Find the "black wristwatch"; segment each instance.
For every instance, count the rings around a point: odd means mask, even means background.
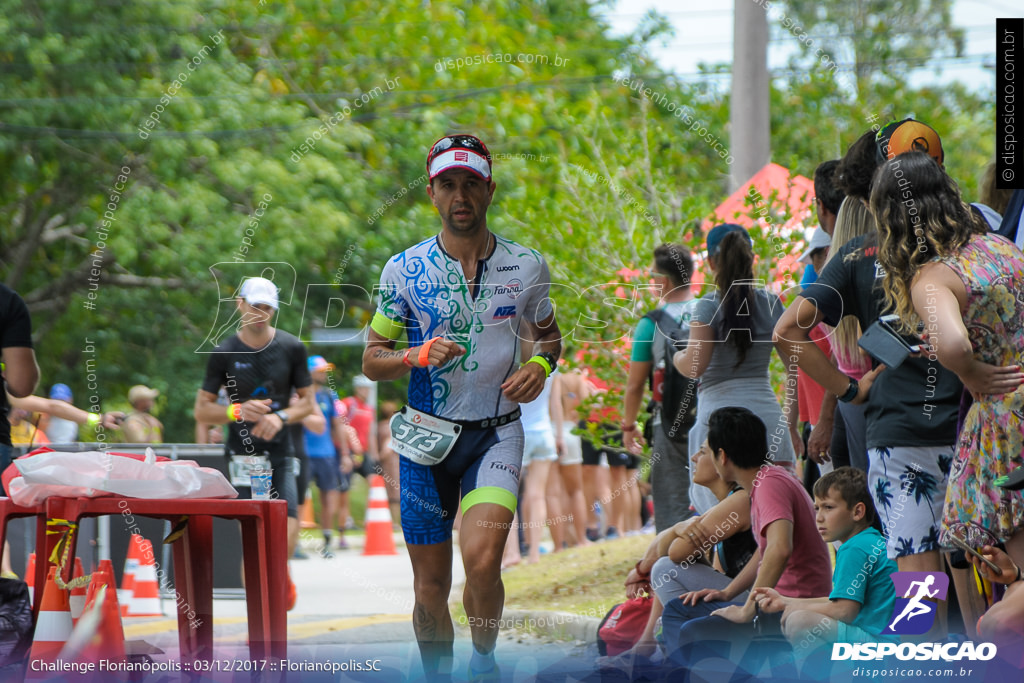
[[[280,420],[281,418],[282,424],[287,424],[288,420],[288,415],[286,411],[282,410],[279,410],[274,413]]]
[[[849,378],[850,383],[845,394],[838,396],[838,400],[845,403],[848,403],[854,400],[857,396],[859,392],[859,381],[853,378]]]
[[[557,367],[557,362],[558,358],[553,354],[549,352],[542,352],[540,353],[534,354],[544,359],[552,370],[553,372]]]

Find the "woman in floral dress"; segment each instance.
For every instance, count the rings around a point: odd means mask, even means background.
[[[888,303],[908,327],[923,321],[934,356],[943,365],[957,374],[976,399],[963,425],[949,479],[943,520],[942,545],[949,548],[948,534],[962,536],[973,547],[1002,540],[1017,564],[1024,563],[1024,499],[1020,492],[1008,492],[994,485],[996,478],[1024,465],[1024,378],[1019,369],[1024,350],[1024,254],[1011,242],[989,231],[962,201],[956,183],[925,153],[909,153],[898,156],[877,169],[870,202],[880,233],[879,265],[885,269],[883,283]]]

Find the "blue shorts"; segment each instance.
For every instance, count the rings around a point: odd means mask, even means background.
[[[524,442],[522,423],[517,420],[505,425],[479,430],[463,430],[452,451],[443,462],[433,466],[423,466],[400,456],[401,519],[404,537],[407,544],[426,545],[442,543],[451,539],[454,520],[461,495],[463,514],[472,506],[481,503],[496,503],[514,512],[517,500]]]
[[[337,490],[340,484],[339,475],[339,459],[335,456],[329,456],[327,457],[309,457],[310,478],[322,492]]]

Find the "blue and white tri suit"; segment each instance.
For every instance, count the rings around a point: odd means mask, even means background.
[[[519,406],[502,395],[501,384],[520,367],[520,329],[524,322],[536,324],[552,315],[553,309],[549,296],[550,278],[547,263],[537,251],[495,235],[493,251],[478,263],[472,293],[459,261],[445,251],[436,235],[391,258],[382,270],[378,308],[370,327],[381,336],[395,340],[405,332],[411,348],[439,336],[462,345],[468,352],[441,367],[413,368],[407,396],[410,407],[446,419],[464,423],[509,415]],[[439,464],[429,467],[400,457],[402,527],[407,544],[436,544],[450,539],[456,508],[461,495],[463,512],[477,503],[496,503],[515,510],[523,449],[523,430],[519,420],[482,429],[464,428],[452,452]]]

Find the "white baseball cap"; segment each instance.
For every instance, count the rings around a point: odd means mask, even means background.
[[[440,174],[450,169],[460,168],[470,171],[484,180],[489,180],[491,176],[491,155],[485,144],[478,138],[472,135],[450,135],[440,139],[432,145],[427,157],[427,171],[431,181]]]
[[[277,310],[279,305],[278,294],[278,289],[271,281],[261,277],[253,277],[244,281],[238,295],[251,305],[268,305]]]
[[[801,255],[799,262],[809,265],[811,254],[816,250],[822,248],[829,247],[831,242],[831,237],[819,225],[815,230],[807,247]]]

